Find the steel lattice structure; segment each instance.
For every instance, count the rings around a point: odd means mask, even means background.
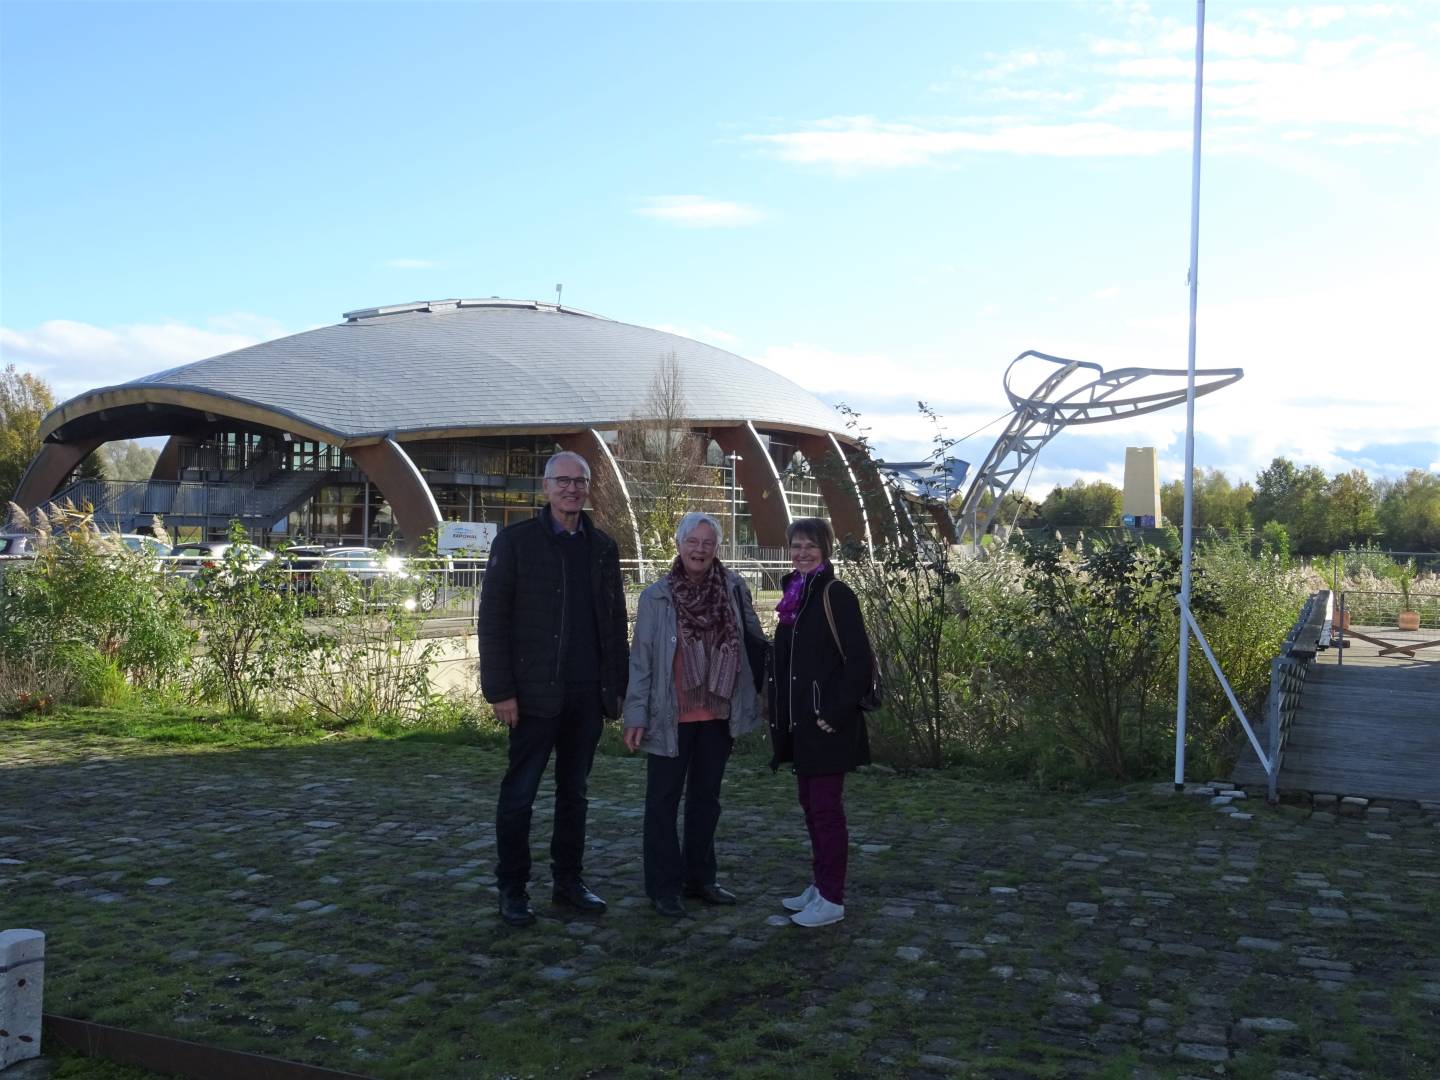
[[[976,539],[993,527],[994,519],[980,507],[988,492],[990,511],[998,511],[1002,498],[1045,445],[1066,426],[1094,424],[1156,412],[1187,400],[1186,385],[1159,393],[1129,394],[1125,392],[1147,377],[1188,378],[1187,370],[1124,367],[1107,373],[1099,364],[1057,357],[1031,350],[1018,355],[1005,370],[1004,389],[1015,412],[976,473],[955,516],[957,536],[969,523]],[[1031,358],[1057,365],[1029,394],[1018,393],[1011,384],[1018,364]],[[1212,393],[1243,378],[1242,368],[1196,370],[1196,396]],[[1073,376],[1093,373],[1092,379],[1076,384]]]

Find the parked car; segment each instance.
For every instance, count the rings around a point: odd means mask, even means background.
[[[194,578],[206,571],[218,572],[226,568],[227,552],[233,547],[238,549],[239,568],[245,571],[254,571],[267,562],[275,558],[275,553],[251,544],[237,545],[227,541],[205,541],[179,544],[171,547],[169,564],[171,572],[186,578]]]
[[[32,558],[35,554],[35,536],[25,533],[0,533],[0,558],[7,559]]]
[[[330,570],[344,575],[358,587],[341,589],[338,595],[326,598],[342,609],[353,602],[375,605],[397,603],[409,609],[427,612],[435,608],[438,592],[436,582],[430,575],[414,572],[406,560],[370,547],[331,547],[304,545],[289,548],[283,553],[281,567],[287,574],[287,589],[301,595],[318,593],[317,573]]]
[[[172,548],[151,535],[139,534],[120,534],[115,538],[130,550],[162,558],[171,554]]]

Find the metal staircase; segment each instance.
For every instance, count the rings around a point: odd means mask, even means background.
[[[231,520],[238,520],[249,529],[266,530],[303,504],[332,475],[327,472],[296,472],[272,470],[262,476],[252,468],[226,482],[174,481],[79,481],[55,496],[50,503],[68,502],[77,507],[88,504],[93,510],[96,523],[103,529],[129,533],[149,524],[158,515],[169,528],[196,526],[207,529],[223,529]]]

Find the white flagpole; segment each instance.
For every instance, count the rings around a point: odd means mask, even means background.
[[[1183,523],[1182,538],[1182,572],[1179,604],[1181,608],[1176,723],[1175,787],[1180,790],[1184,785],[1185,744],[1190,634],[1186,616],[1189,612],[1192,572],[1194,436],[1199,227],[1199,212],[1205,0],[1197,0],[1196,13],[1195,76],[1193,128],[1189,284],[1189,318]]]

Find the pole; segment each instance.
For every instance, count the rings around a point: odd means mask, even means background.
[[[738,560],[737,510],[738,496],[738,463],[742,458],[738,452],[733,452],[727,456],[731,458],[731,489],[730,512],[731,562]]]
[[[1205,0],[1196,0],[1195,84],[1192,150],[1192,184],[1190,226],[1189,309],[1184,494],[1182,542],[1182,573],[1179,603],[1181,610],[1177,689],[1175,783],[1176,789],[1184,789],[1185,747],[1190,631],[1187,619],[1190,607],[1192,575],[1194,445],[1197,305],[1198,299],[1199,204]]]

